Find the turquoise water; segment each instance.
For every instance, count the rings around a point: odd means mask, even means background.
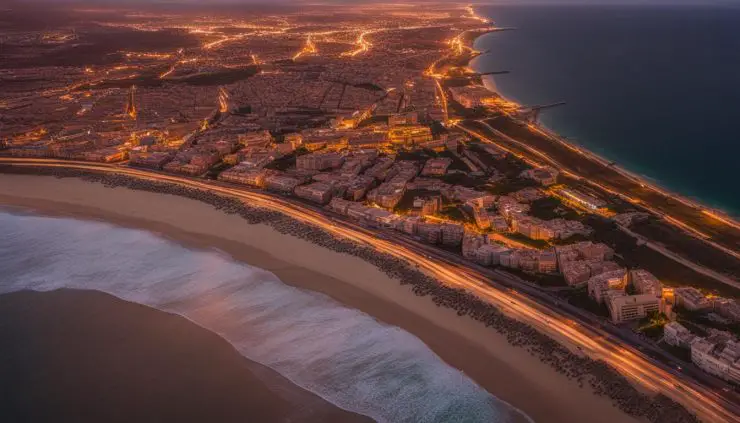
[[[514,31],[487,34],[476,41],[476,49],[491,51],[475,60],[474,67],[480,71],[510,70],[512,74],[496,76],[495,84],[504,95],[527,105],[544,104],[565,101],[567,105],[544,112],[540,119],[546,126],[635,173],[641,174],[669,189],[740,216],[740,192],[736,170],[740,147],[740,43],[740,6],[587,6],[488,6],[479,8],[480,14],[490,17],[498,26],[518,28]]]

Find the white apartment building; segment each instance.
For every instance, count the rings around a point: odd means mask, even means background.
[[[691,356],[692,362],[706,372],[735,383],[740,383],[740,344],[735,340],[731,340],[721,337],[714,336],[704,339],[699,339],[691,344]]]
[[[606,298],[611,317],[614,323],[620,323],[626,321],[638,319],[645,317],[652,312],[658,312],[662,311],[662,300],[650,294],[633,295],[627,296],[622,293],[612,291],[607,294]]]

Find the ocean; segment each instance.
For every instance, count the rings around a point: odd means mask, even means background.
[[[217,251],[191,250],[146,231],[116,227],[105,223],[0,211],[0,294],[29,290],[44,292],[64,288],[101,291],[125,300],[183,316],[200,326],[221,336],[246,358],[271,368],[297,385],[346,410],[365,415],[379,422],[506,422],[523,420],[519,411],[494,397],[459,371],[447,365],[416,337],[398,328],[384,324],[357,310],[348,308],[321,294],[288,286],[271,273],[236,261]]]
[[[740,150],[740,132],[736,126],[740,118],[740,5],[656,6],[611,6],[597,5],[552,6],[514,5],[479,7],[477,13],[488,17],[501,27],[513,27],[517,30],[486,34],[476,41],[475,48],[489,52],[474,60],[473,67],[480,72],[510,70],[510,74],[497,76],[491,81],[503,95],[525,105],[540,105],[565,101],[567,105],[542,112],[541,122],[550,129],[634,172],[645,176],[663,187],[734,215],[740,215],[740,191],[737,184],[736,163]]]

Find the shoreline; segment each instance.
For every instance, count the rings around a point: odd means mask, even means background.
[[[540,122],[532,124],[537,131],[552,141],[559,143],[569,149],[577,152],[586,158],[594,161],[603,166],[607,166],[627,178],[666,197],[670,197],[690,207],[700,210],[712,218],[735,228],[740,228],[740,215],[726,211],[720,207],[711,206],[698,199],[691,198],[660,185],[658,180],[646,175],[641,175],[618,164],[611,166],[607,164],[615,162],[590,150],[585,146],[563,139],[560,135]],[[484,83],[484,87],[506,101],[520,105],[519,103],[506,96],[498,89],[493,90]],[[480,39],[498,31],[488,31],[473,38],[469,47],[473,49],[476,42]],[[491,52],[482,52],[471,59],[467,65],[478,72],[484,69],[474,69],[471,65],[472,61]],[[491,79],[495,82],[494,76],[490,76]]]
[[[44,292],[25,290],[0,295],[0,342],[8,346],[0,351],[0,374],[4,375],[4,387],[0,387],[0,407],[9,421],[65,421],[88,422],[111,421],[179,421],[186,422],[250,420],[311,422],[340,421],[369,423],[374,420],[341,409],[292,383],[273,370],[241,355],[227,340],[181,316],[125,300],[103,292],[62,288]],[[75,380],[74,389],[69,389],[69,380]]]
[[[347,306],[361,310],[386,323],[403,328],[418,337],[449,364],[461,370],[496,397],[522,410],[537,421],[578,421],[596,413],[605,417],[605,421],[637,421],[617,409],[614,401],[624,410],[653,420],[666,413],[674,415],[677,421],[695,421],[684,409],[661,395],[650,397],[640,393],[623,378],[602,363],[575,357],[549,338],[516,321],[509,320],[491,307],[483,307],[479,301],[467,306],[467,296],[453,289],[429,285],[428,277],[421,276],[422,280],[408,281],[403,277],[420,278],[413,269],[388,269],[388,259],[371,252],[369,257],[357,252],[341,253],[345,247],[340,239],[314,239],[316,229],[292,226],[283,228],[285,217],[270,226],[262,224],[244,225],[244,219],[251,223],[266,223],[258,215],[232,210],[227,199],[211,194],[200,193],[196,201],[165,195],[168,191],[160,186],[155,189],[142,187],[121,177],[93,178],[109,186],[123,186],[156,193],[120,188],[111,189],[75,179],[62,180],[26,175],[3,175],[17,182],[2,185],[0,202],[59,212],[59,206],[86,216],[140,227],[143,223],[150,231],[177,236],[179,243],[200,242],[226,252],[238,259],[275,273],[284,283],[324,293]],[[171,225],[184,217],[170,210],[160,210],[154,213],[161,222],[140,219],[150,216],[152,203],[188,202],[187,209],[201,215],[214,213],[212,206],[223,209],[232,216],[219,212],[219,221],[241,225],[219,233],[220,238],[208,238],[213,234],[202,228],[195,233],[178,230],[177,226],[193,229],[192,225]],[[254,249],[249,254],[243,249],[254,241],[251,237],[236,239],[231,231],[257,231],[261,253],[279,255],[287,250],[300,249],[301,254],[290,254],[289,261],[301,268],[300,273],[269,263],[254,263]],[[135,210],[123,198],[147,197],[147,204]],[[319,272],[323,276],[309,283],[304,277],[307,269]],[[192,198],[193,194],[178,192],[180,188],[171,188],[173,194]],[[538,391],[542,399],[535,406],[530,400]],[[326,268],[317,263],[330,263],[343,269]],[[300,231],[315,231],[307,238]],[[107,208],[104,213],[88,206]],[[357,274],[363,274],[367,279],[358,281]],[[79,203],[89,205],[81,211]],[[278,213],[262,211],[272,217]],[[218,200],[203,199],[212,195]],[[486,328],[493,323],[495,331]],[[490,374],[491,367],[495,369],[495,376]],[[87,191],[84,195],[74,190]],[[530,354],[521,354],[523,348]]]

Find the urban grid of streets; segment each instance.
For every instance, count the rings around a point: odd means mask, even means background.
[[[550,194],[573,192],[570,184],[608,202],[619,198],[736,259],[740,228],[734,220],[680,198],[665,202],[669,194],[536,127],[531,121],[532,111],[493,95],[480,99],[463,91],[482,82],[466,64],[479,53],[469,45],[481,33],[499,30],[469,7],[425,6],[423,12],[407,5],[366,6],[283,9],[215,16],[194,9],[190,14],[163,10],[140,11],[78,10],[68,17],[74,24],[51,30],[11,30],[3,35],[5,48],[0,55],[25,65],[0,70],[0,82],[9,87],[0,100],[0,136],[5,148],[0,164],[24,167],[58,167],[119,174],[193,187],[243,199],[250,204],[271,209],[411,262],[443,283],[465,289],[573,349],[606,362],[634,382],[654,392],[662,392],[707,421],[736,421],[738,414],[737,396],[709,378],[690,376],[643,353],[639,340],[627,340],[605,327],[600,320],[561,304],[536,286],[506,272],[466,264],[459,256],[380,228],[370,228],[295,199],[201,177],[214,168],[225,173],[227,156],[253,160],[259,172],[285,157],[294,157],[301,142],[285,147],[291,134],[301,134],[302,149],[319,150],[302,155],[370,148],[384,155],[451,149],[450,162],[464,162],[472,179],[496,176],[472,160],[483,153],[467,155],[468,143],[485,142],[535,168],[549,167],[560,173],[564,191],[546,190]],[[504,127],[494,127],[497,119],[515,122],[591,164],[596,163],[623,179],[591,176],[588,167],[566,161],[574,157],[547,151],[509,134]],[[695,269],[731,286],[735,280],[698,264]],[[296,179],[306,176],[277,168],[266,177]],[[578,211],[610,218],[616,214],[608,206]],[[244,132],[260,134],[269,129],[268,142],[257,136],[228,143]],[[102,41],[123,46],[95,46],[95,37],[112,33]],[[91,64],[84,50],[92,45],[96,57]],[[399,116],[400,122],[394,129],[387,116]],[[152,51],[142,51],[136,44],[152,44]]]

